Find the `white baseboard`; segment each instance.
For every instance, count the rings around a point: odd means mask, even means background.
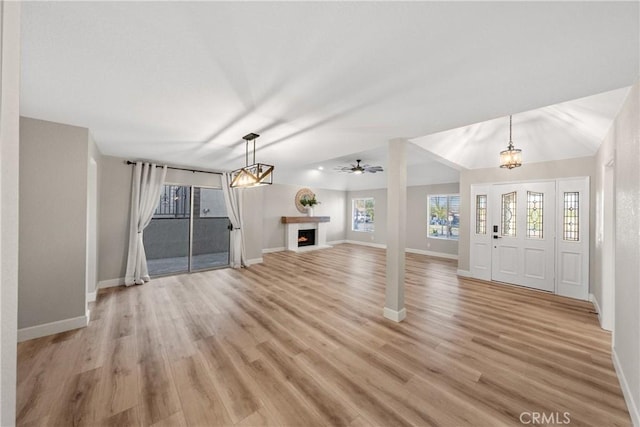
[[[345,240],[344,243],[354,244],[359,245],[377,248],[384,249],[386,249],[386,244],[381,244],[377,243],[367,242],[352,240]]]
[[[88,326],[89,318],[87,315],[74,318],[67,319],[26,328],[20,329],[18,331],[18,342],[22,342],[28,340],[67,331]]]
[[[95,292],[91,292],[87,293],[87,302],[95,302],[96,300],[97,295],[97,291]]]
[[[594,308],[597,313],[600,326],[602,327],[601,308],[600,310],[599,304],[595,296],[595,295],[590,293],[588,299],[594,306]]]
[[[333,241],[329,241],[325,243],[328,245],[332,245],[330,246],[336,245],[343,244],[347,242],[346,240],[337,240]]]
[[[299,247],[293,250],[292,251],[292,252],[301,253],[313,251],[317,250],[326,249],[332,248],[332,246],[326,245],[313,245],[311,246],[307,246]]]
[[[100,281],[98,283],[98,289],[113,287],[119,286],[125,284],[125,279],[123,278],[115,278],[117,279],[112,279]]]
[[[407,248],[404,252],[418,254],[435,257],[456,260],[458,260],[458,255],[456,254],[451,254],[433,251]]]
[[[393,321],[397,322],[401,322],[402,320],[406,318],[406,310],[407,309],[403,308],[399,311],[396,311],[386,307],[384,307],[383,314],[384,317]]]
[[[433,251],[430,251],[418,249],[406,248],[405,251],[407,253],[412,253],[441,258],[457,260],[458,258],[458,254],[451,254]],[[345,240],[344,243],[354,244],[359,245],[377,248],[383,249],[387,248],[386,244],[368,242],[352,240]]]
[[[276,247],[274,248],[267,248],[262,250],[262,252],[263,254],[279,252],[285,251],[286,248],[284,247]]]
[[[249,259],[245,261],[246,265],[247,266],[263,263],[263,258],[261,257],[259,258]]]
[[[472,278],[474,276],[472,276],[470,271],[458,269],[456,273],[458,275],[456,276],[467,277]]]
[[[612,358],[613,364],[619,380],[623,394],[625,400],[629,411],[633,426],[636,427],[640,427],[640,413],[638,409],[638,403],[633,400],[633,397],[627,380],[622,369],[615,347],[612,350]]]

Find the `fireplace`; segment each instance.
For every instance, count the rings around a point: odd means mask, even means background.
[[[315,245],[315,241],[316,231],[315,229],[306,229],[302,230],[298,230],[298,247],[311,246]]]
[[[289,251],[298,252],[304,252],[332,247],[327,244],[327,227],[330,220],[329,216],[317,216],[313,217],[303,216],[288,217],[282,216],[281,221],[285,226],[285,249]]]

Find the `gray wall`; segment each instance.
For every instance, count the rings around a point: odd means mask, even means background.
[[[370,190],[351,191],[347,193],[346,208],[345,214],[347,218],[346,240],[386,245],[387,206],[387,189],[382,189]],[[441,184],[413,186],[407,188],[407,232],[406,245],[407,249],[412,249],[454,255],[458,255],[458,242],[454,240],[435,239],[427,238],[427,195],[456,194],[460,191],[458,182],[448,184]],[[352,198],[366,198],[372,196],[375,200],[375,227],[374,232],[362,232],[352,231],[351,221]]]
[[[147,259],[153,259],[188,256],[189,248],[189,231],[190,219],[186,218],[177,219],[153,219],[144,232],[144,242]],[[194,218],[194,230],[193,255],[228,252],[229,248],[229,241],[228,218]],[[218,238],[211,239],[212,235]]]
[[[144,232],[143,237],[145,253],[148,260],[164,258],[181,257],[188,256],[189,252],[189,235],[190,219],[186,218],[180,218],[178,219],[153,219]]]
[[[15,424],[16,384],[17,302],[18,284],[18,256],[19,154],[19,109],[20,87],[20,2],[3,2],[0,20],[0,53],[2,60],[0,64],[0,184],[0,361],[0,425],[9,426]]]
[[[85,316],[86,278],[87,169],[88,165],[89,134],[88,129],[26,118],[20,118],[20,214],[18,327],[24,328],[77,317]]]
[[[594,190],[595,168],[595,157],[585,157],[574,159],[526,164],[526,157],[522,166],[511,170],[503,169],[499,167],[460,171],[460,229],[458,267],[461,271],[469,271],[469,248],[470,190],[472,184],[554,179],[568,177],[578,177],[589,176],[591,181],[590,187],[590,197],[592,201],[590,208],[590,263],[592,272],[595,259],[594,254],[595,194]],[[590,275],[590,284],[593,280],[593,275]]]
[[[620,382],[628,384],[628,398],[634,402],[630,407],[640,408],[640,290],[639,282],[640,272],[640,223],[639,219],[640,205],[640,83],[635,83],[621,111],[615,121],[597,156],[598,183],[598,192],[602,192],[602,175],[607,161],[615,154],[615,215],[616,221],[615,244],[615,328],[613,336],[614,355],[618,358],[620,371],[625,379]],[[602,284],[596,281],[593,291],[598,301],[602,301]],[[602,270],[602,253],[598,251],[597,272]],[[637,423],[640,415],[636,412],[634,418]]]
[[[99,207],[99,249],[100,259],[98,273],[98,280],[101,281],[124,278],[126,268],[130,207],[132,167],[125,164],[125,160],[117,157],[103,156],[101,161],[100,176]]]
[[[281,222],[281,216],[302,216],[307,214],[299,212],[295,205],[295,195],[303,186],[276,184],[259,189],[265,194],[262,213],[263,241],[262,245],[264,249],[285,248],[285,226]],[[344,240],[346,227],[345,208],[346,193],[342,191],[311,188],[321,203],[314,207],[314,216],[331,216],[327,231],[327,241]]]

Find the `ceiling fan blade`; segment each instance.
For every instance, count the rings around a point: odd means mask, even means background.
[[[369,166],[364,169],[368,172],[382,172],[383,170],[384,169],[380,166]]]

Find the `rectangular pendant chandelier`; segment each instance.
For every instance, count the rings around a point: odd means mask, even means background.
[[[243,137],[246,143],[245,150],[245,160],[246,166],[233,171],[231,174],[231,180],[230,187],[235,188],[243,188],[267,185],[271,185],[273,182],[273,174],[274,166],[262,163],[255,163],[255,141],[260,135],[253,133],[251,133]],[[249,149],[248,147],[249,141],[253,141],[253,164],[249,165],[248,159],[249,157]]]
[[[256,163],[233,171],[231,175],[232,179],[230,185],[232,188],[241,187],[251,187],[265,185],[271,185],[272,183],[274,166],[260,163]]]

